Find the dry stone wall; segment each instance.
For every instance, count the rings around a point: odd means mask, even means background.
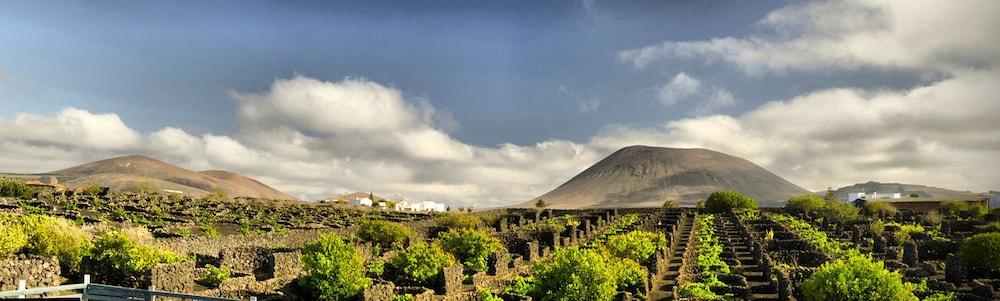
[[[35,287],[54,286],[62,283],[62,277],[59,276],[60,270],[58,259],[54,257],[48,258],[19,256],[5,259],[0,259],[0,291],[11,290],[18,289],[18,280],[25,280],[28,288]]]

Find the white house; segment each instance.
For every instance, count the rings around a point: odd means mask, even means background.
[[[848,193],[848,201],[853,201],[859,199],[869,200],[880,199],[899,199],[902,197],[902,193],[881,193],[875,192],[869,193],[862,192],[858,193]]]
[[[414,203],[410,206],[411,211],[420,212],[442,212],[446,211],[447,206],[445,204],[429,201],[420,202]]]
[[[372,200],[366,197],[362,198],[354,198],[353,200],[349,200],[347,204],[354,206],[372,206],[373,202]]]

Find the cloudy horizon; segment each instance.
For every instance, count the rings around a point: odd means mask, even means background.
[[[206,13],[191,13],[181,5],[134,4],[117,6],[77,4],[50,10],[42,3],[0,4],[0,44],[11,46],[0,57],[0,172],[45,172],[119,155],[144,154],[193,170],[224,169],[242,173],[304,200],[359,190],[479,208],[519,203],[549,191],[612,152],[628,145],[705,148],[745,158],[812,192],[869,181],[909,183],[980,192],[1000,189],[1000,31],[1000,3],[989,1],[880,2],[860,1],[683,3],[665,2],[624,4],[596,1],[567,4],[512,3],[482,7],[388,3],[325,5],[247,4],[240,7],[205,7]]]

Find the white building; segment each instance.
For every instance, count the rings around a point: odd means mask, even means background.
[[[900,193],[881,193],[875,192],[869,193],[862,192],[858,193],[848,193],[848,201],[853,201],[859,199],[867,200],[884,199],[900,199],[903,195]]]
[[[446,211],[447,207],[445,204],[428,201],[420,202],[415,203],[410,206],[411,211],[418,212],[442,212]]]
[[[373,202],[372,200],[366,197],[362,198],[355,198],[346,202],[350,205],[355,206],[372,206]]]

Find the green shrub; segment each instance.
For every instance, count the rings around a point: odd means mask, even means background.
[[[391,248],[398,249],[403,247],[410,236],[415,235],[414,231],[407,227],[398,223],[378,220],[361,221],[357,234],[360,239],[378,244],[385,248]]]
[[[609,269],[612,273],[615,280],[616,291],[627,291],[636,294],[643,294],[647,275],[646,270],[639,264],[631,259],[625,258],[617,258],[609,255],[605,259]]]
[[[412,245],[395,255],[390,262],[391,266],[405,277],[423,283],[427,283],[436,277],[442,268],[454,264],[454,260],[452,256],[444,251],[436,245],[423,242]]]
[[[990,276],[1000,274],[1000,233],[985,233],[981,234],[977,234],[965,240],[962,245],[960,251],[961,256],[967,264],[972,272],[978,275]]]
[[[184,261],[184,258],[167,249],[148,244],[137,238],[135,233],[152,238],[144,229],[136,228],[134,229],[103,229],[94,240],[94,248],[91,259],[105,266],[124,273],[133,274],[149,271],[155,265],[161,263],[174,263]]]
[[[825,263],[820,267],[807,279],[801,285],[802,292],[806,299],[815,301],[852,300],[859,300],[916,301],[917,299],[907,286],[903,283],[901,274],[886,269],[881,261],[873,261],[871,257],[854,252],[841,257],[835,261]]]
[[[857,220],[859,217],[860,209],[849,203],[833,200],[835,201],[827,201],[824,207],[819,212],[825,221],[843,223]]]
[[[88,186],[84,186],[81,190],[81,193],[87,195],[98,195],[102,193],[104,189],[101,187],[97,185],[86,185]]]
[[[691,298],[695,300],[725,300],[725,298],[716,294],[710,290],[710,285],[700,282],[684,282],[680,287],[678,293],[682,297]]]
[[[458,213],[445,213],[435,218],[435,225],[442,228],[451,229],[473,229],[480,223],[480,219],[470,214]]]
[[[21,223],[16,216],[0,213],[0,258],[1,258],[15,254],[27,245],[29,237]]]
[[[536,289],[536,282],[534,277],[516,276],[515,281],[503,290],[504,292],[527,296],[535,295]]]
[[[957,299],[952,291],[947,293],[937,293],[929,296],[922,299],[922,301],[957,301]]]
[[[209,264],[205,266],[209,272],[205,277],[201,279],[201,282],[209,286],[214,287],[218,287],[220,283],[230,278],[231,276],[231,270],[227,268],[222,268]]]
[[[875,215],[890,216],[894,216],[898,213],[898,209],[893,206],[887,202],[875,201],[865,202],[865,209],[868,214]]]
[[[503,247],[499,240],[483,232],[470,229],[451,230],[440,237],[442,249],[452,254],[462,262],[466,269],[474,271],[486,271],[488,258],[502,249]]]
[[[806,213],[817,212],[825,206],[826,201],[817,195],[810,193],[798,195],[790,197],[784,208],[791,214],[802,214]]]
[[[366,273],[380,278],[384,274],[385,266],[385,262],[376,260],[370,262],[365,265],[365,269]]]
[[[30,199],[35,196],[36,190],[33,188],[25,184],[25,182],[17,179],[12,179],[0,176],[0,197],[11,197],[23,199]]]
[[[503,299],[495,295],[487,289],[486,288],[482,288],[478,291],[480,299],[478,300],[483,301],[504,301]]]
[[[305,245],[302,250],[302,264],[308,274],[299,280],[299,284],[306,288],[316,299],[327,300],[345,300],[356,297],[366,287],[370,285],[370,279],[366,278],[362,258],[353,245],[332,234],[323,234],[315,242]]]
[[[940,204],[940,212],[946,216],[956,216],[967,209],[969,208],[966,202],[958,201],[947,201]]]
[[[753,209],[757,207],[757,202],[749,197],[741,193],[727,190],[717,191],[710,195],[705,204],[705,209],[709,212],[716,213],[727,212],[733,209]]]
[[[411,294],[404,294],[400,295],[393,295],[391,300],[394,301],[411,301],[413,300],[415,296]]]
[[[22,227],[28,235],[28,244],[24,247],[23,252],[43,256],[58,256],[61,266],[73,271],[78,269],[83,258],[90,253],[92,246],[89,238],[84,231],[79,228],[70,221],[62,218],[38,215],[21,216]]]
[[[976,206],[971,206],[968,211],[970,217],[981,218],[985,216],[988,212],[988,208],[986,206],[980,205],[974,205]]]
[[[528,224],[521,228],[523,231],[537,235],[543,233],[561,233],[566,230],[566,226],[561,219],[548,219],[546,220]]]
[[[658,248],[663,247],[666,243],[666,239],[664,233],[656,233],[644,231],[632,231],[625,234],[615,235],[608,238],[606,245],[610,253],[615,256],[621,258],[627,258],[637,262],[647,262]]]
[[[667,199],[669,200],[664,201],[663,206],[664,209],[673,209],[678,207],[678,205],[677,201]]]
[[[588,249],[581,249],[574,247],[557,250],[551,259],[539,263],[534,266],[534,274],[538,282],[536,286],[538,292],[545,292],[540,300],[555,300],[560,301],[575,300],[586,300],[603,301],[612,300],[616,291],[616,281],[614,272],[609,269],[604,257],[596,251]]]
[[[992,222],[985,227],[980,230],[980,231],[984,233],[995,232],[1000,232],[1000,222]]]
[[[200,226],[200,230],[202,231],[205,236],[212,237],[217,237],[221,235],[219,231],[213,224],[209,223],[205,223]]]

